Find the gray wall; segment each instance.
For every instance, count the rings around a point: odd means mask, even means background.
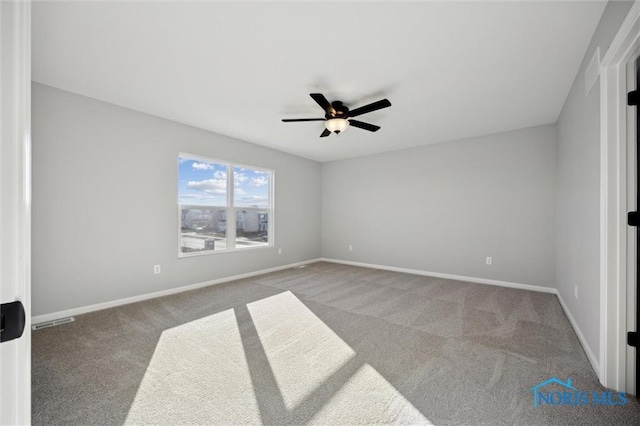
[[[34,83],[32,107],[33,154],[32,315],[39,315],[129,297],[320,257],[320,199],[321,167],[318,163],[123,108]],[[180,151],[275,169],[275,248],[209,255],[177,259],[177,156]],[[162,264],[162,274],[153,275],[153,264]],[[283,248],[283,255],[277,255],[277,247]]]
[[[555,284],[555,236],[556,163],[557,145],[555,124],[365,157],[323,164],[322,205],[322,257],[419,270],[551,287]],[[493,257],[493,266],[485,266],[486,256]],[[353,251],[348,251],[348,244],[353,244]]]
[[[600,233],[600,81],[594,86],[587,97],[584,92],[584,72],[595,50],[599,45],[602,58],[631,7],[632,2],[616,2],[608,3],[581,65],[558,121],[558,156],[557,249],[556,286],[562,298],[586,339],[588,345],[595,356],[599,356],[599,332],[600,270],[599,265]],[[578,300],[574,296],[574,286],[578,287]]]

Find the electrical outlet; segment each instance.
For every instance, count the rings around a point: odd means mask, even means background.
[[[578,286],[576,286],[578,285],[574,286],[574,295],[577,300],[578,298]]]
[[[154,274],[160,274],[161,272],[161,265],[154,265]]]
[[[282,255],[282,248],[278,248],[278,255]]]
[[[353,251],[353,246],[351,245],[349,245],[348,248],[349,251]]]
[[[486,257],[486,265],[492,266],[491,265],[493,264],[492,259],[492,257]]]

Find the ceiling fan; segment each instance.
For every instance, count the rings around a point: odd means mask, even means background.
[[[322,107],[325,112],[325,118],[319,118],[283,119],[284,122],[324,121],[326,128],[319,137],[328,137],[332,132],[338,134],[344,131],[349,125],[373,132],[377,131],[381,128],[375,125],[352,119],[354,117],[367,113],[391,106],[390,100],[385,99],[351,110],[340,101],[334,101],[330,103],[321,93],[311,93],[310,96]]]

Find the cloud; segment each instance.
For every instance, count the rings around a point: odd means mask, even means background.
[[[205,199],[211,199],[215,198],[214,196],[210,196],[201,194],[181,194],[179,197],[182,199],[196,199],[200,200]]]
[[[213,175],[215,179],[226,180],[227,176],[226,172],[220,170],[216,170]]]
[[[222,198],[223,200],[225,197],[220,195],[200,194],[181,194],[179,197],[179,204],[189,204],[199,202],[207,202],[218,201]]]
[[[243,189],[239,188],[235,188],[234,193],[236,195],[241,195],[245,194],[245,191]]]
[[[208,180],[196,181],[190,181],[187,183],[187,187],[190,188],[198,189],[210,194],[222,194],[226,193],[226,180],[218,179],[206,179]]]
[[[259,176],[259,177],[252,178],[250,182],[249,183],[250,186],[257,187],[268,185],[269,181],[267,177],[263,176]]]
[[[248,196],[242,197],[242,201],[263,201],[268,199],[269,198],[265,196],[256,195],[252,196]]]
[[[234,170],[234,185],[237,186],[246,181],[247,181],[248,177],[243,173],[235,172]]]
[[[192,168],[198,170],[211,170],[215,167],[214,166],[213,164],[202,163],[198,162],[194,162],[193,164],[192,162]]]

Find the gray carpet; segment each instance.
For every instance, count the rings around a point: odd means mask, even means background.
[[[33,424],[386,424],[640,424],[640,408],[634,397],[624,406],[583,405],[534,407],[531,387],[554,376],[564,381],[569,377],[578,391],[603,391],[555,295],[318,262],[302,269],[292,269],[80,316],[72,323],[33,332]]]

